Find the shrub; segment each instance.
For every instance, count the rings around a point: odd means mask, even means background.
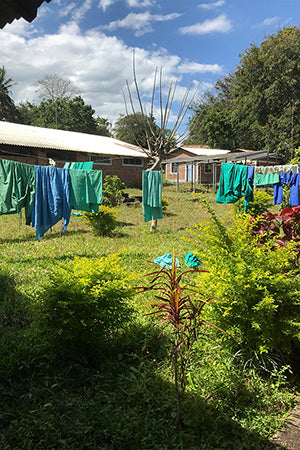
[[[256,217],[261,214],[269,210],[273,205],[273,197],[269,194],[263,190],[259,189],[254,189],[254,201],[249,203],[248,214]],[[232,205],[233,214],[236,215],[240,214],[241,211],[244,212],[244,199],[240,199],[239,201]]]
[[[87,224],[92,228],[95,235],[106,236],[110,235],[117,226],[118,223],[116,217],[118,210],[107,206],[101,205],[99,207],[99,212],[95,213],[85,212],[83,216]]]
[[[96,354],[99,346],[115,337],[121,329],[126,328],[133,313],[133,309],[129,302],[133,295],[133,290],[130,285],[130,278],[120,265],[118,253],[97,259],[77,258],[67,264],[61,265],[56,268],[50,273],[49,280],[44,287],[40,295],[42,299],[41,317],[38,326],[46,338],[47,344],[54,349],[55,353],[81,358],[90,353]]]
[[[120,201],[122,197],[125,188],[125,184],[121,181],[119,177],[115,175],[111,176],[107,175],[104,180],[103,187],[102,198],[103,196],[103,205],[110,206],[116,206]]]
[[[169,201],[163,194],[161,198],[161,203],[163,212],[166,212],[167,208],[169,205]]]
[[[216,308],[212,309],[208,308],[208,316],[219,321],[224,329],[242,343],[241,347],[237,346],[235,340],[229,340],[225,342],[235,352],[240,348],[246,357],[250,358],[254,355],[260,355],[283,352],[287,354],[291,353],[292,347],[295,342],[299,349],[299,322],[297,322],[299,303],[300,277],[296,267],[290,262],[293,257],[293,244],[278,248],[274,251],[272,242],[264,242],[258,245],[258,239],[249,235],[248,230],[250,216],[239,217],[227,228],[205,201],[201,201],[211,215],[211,221],[197,225],[191,232],[198,253],[205,267],[210,272],[203,275],[206,287],[213,296],[226,300]]]

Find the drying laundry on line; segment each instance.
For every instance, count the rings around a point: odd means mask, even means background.
[[[234,203],[244,196],[245,199],[244,210],[247,211],[249,206],[249,202],[254,201],[253,192],[253,187],[258,186],[270,186],[274,188],[274,204],[278,204],[282,202],[282,193],[284,184],[289,185],[290,189],[290,206],[299,206],[300,202],[299,186],[300,184],[300,168],[296,165],[259,166],[249,166],[238,164],[222,163],[218,189],[216,199],[216,203]]]
[[[25,208],[26,224],[34,226],[38,240],[54,225],[63,218],[63,231],[67,228],[72,208],[92,212],[98,212],[99,206],[102,202],[102,171],[92,170],[57,168],[53,166],[35,166],[18,162],[0,159],[0,214],[6,214],[19,213],[24,206]]]

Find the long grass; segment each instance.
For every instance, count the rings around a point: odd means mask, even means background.
[[[50,355],[40,353],[39,342],[33,342],[29,332],[31,320],[34,320],[34,304],[39,301],[39,289],[57,264],[71,261],[74,256],[96,258],[120,251],[122,263],[127,270],[135,272],[137,285],[155,257],[174,251],[183,265],[185,253],[193,250],[185,238],[187,234],[186,228],[206,218],[204,211],[188,189],[183,188],[177,193],[174,186],[166,186],[163,191],[169,202],[164,219],[159,221],[157,232],[149,233],[150,223],[144,223],[141,205],[120,205],[118,214],[119,226],[112,237],[96,237],[80,217],[72,216],[67,232],[61,233],[61,223],[57,225],[37,242],[34,230],[24,224],[23,217],[11,216],[0,216],[0,232],[1,268],[8,278],[13,277],[11,300],[8,308],[7,294],[1,293],[5,305],[0,308],[0,402],[0,449],[230,449],[257,449],[272,448],[268,439],[282,423],[295,399],[292,385],[288,383],[284,372],[277,373],[269,380],[243,372],[223,350],[219,343],[200,340],[193,352],[188,373],[188,385],[183,404],[183,429],[178,433],[175,424],[176,410],[172,372],[168,356],[169,344],[163,337],[158,339],[159,332],[143,314],[143,298],[136,298],[137,317],[131,328],[110,347],[101,349],[100,358],[92,364],[54,361]],[[222,216],[231,211],[231,205],[215,205],[215,194],[209,191],[205,196],[213,205],[217,213]],[[126,190],[131,196],[142,194],[137,190]]]

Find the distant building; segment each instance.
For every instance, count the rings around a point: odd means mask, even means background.
[[[54,129],[35,127],[31,126],[0,121],[0,158],[4,159],[13,160],[36,165],[49,165],[49,160],[57,167],[63,167],[66,162],[75,162],[94,161],[94,169],[102,170],[104,179],[106,175],[116,175],[125,183],[127,187],[142,187],[142,171],[147,168],[148,158],[146,154],[138,147],[109,137]]]

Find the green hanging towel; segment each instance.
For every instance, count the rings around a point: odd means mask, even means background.
[[[151,220],[163,219],[162,207],[161,200],[162,192],[161,171],[150,171],[143,171],[142,183],[143,197],[143,209],[144,221],[147,222]]]
[[[245,197],[245,203],[244,208],[246,212],[252,195],[253,190],[249,182],[248,175],[248,167],[243,165],[238,164],[222,163],[218,190],[216,198],[216,203],[233,203],[237,202],[240,198]]]
[[[79,169],[88,170],[92,170],[94,162],[92,161],[87,161],[85,162],[71,162],[73,163],[68,162],[64,164],[64,168]]]
[[[29,225],[35,196],[35,166],[19,162],[0,159],[0,214],[9,214],[18,213],[25,206],[25,210],[26,224]]]
[[[99,209],[99,206],[102,202],[102,170],[87,170],[69,169],[70,181],[70,196],[71,208],[77,210],[95,213],[98,213]]]
[[[280,179],[279,174],[277,173],[265,173],[266,171],[266,167],[265,167],[262,174],[258,173],[255,173],[254,178],[254,186],[272,186],[275,184],[279,183]]]

